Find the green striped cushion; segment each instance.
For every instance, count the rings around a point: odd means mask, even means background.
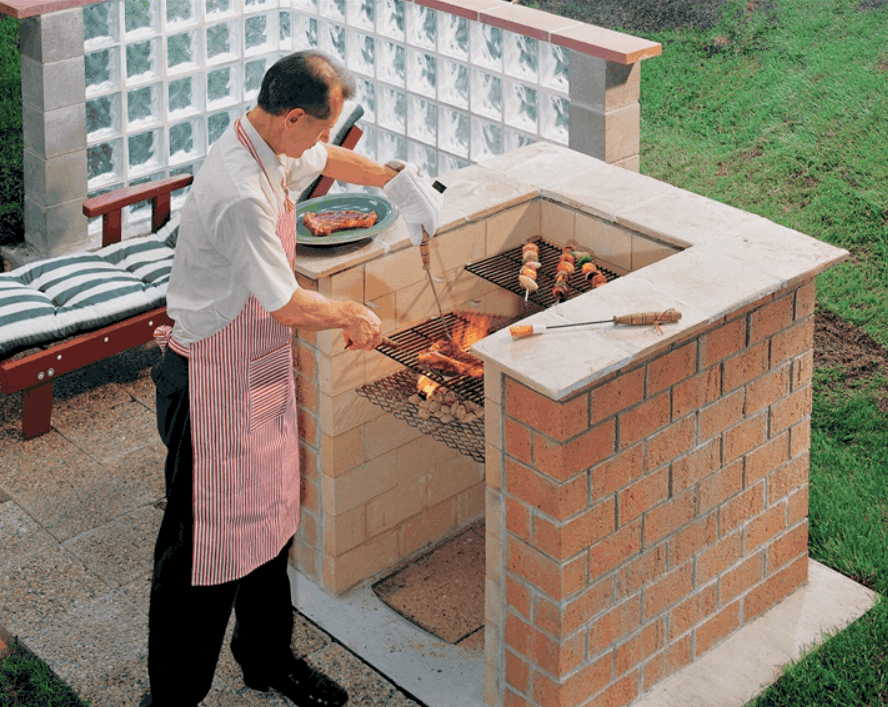
[[[172,248],[178,228],[177,216],[167,227],[155,234],[140,238],[130,239],[93,252],[53,258],[28,264],[8,273],[0,274],[0,355],[7,355],[22,348],[47,343],[113,323],[147,310],[163,305],[174,252]]]

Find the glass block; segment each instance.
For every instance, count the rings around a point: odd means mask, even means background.
[[[200,68],[201,55],[200,48],[200,31],[195,29],[190,31],[171,35],[167,38],[166,61],[167,69],[172,73],[176,73],[195,70]]]
[[[438,127],[438,147],[461,157],[468,157],[469,151],[469,117],[466,113],[443,106],[439,106]]]
[[[569,93],[569,53],[567,48],[546,42],[540,42],[540,81],[545,87]]]
[[[393,159],[406,160],[406,140],[402,134],[396,134],[383,130],[379,130],[377,137],[377,147],[378,161],[383,164]]]
[[[539,62],[539,41],[535,38],[504,30],[503,34],[504,48],[504,63],[506,73],[517,78],[528,81],[537,82],[539,74],[538,66]]]
[[[570,100],[565,97],[542,92],[540,99],[541,104],[539,134],[550,141],[565,145],[569,143],[569,133],[570,125],[569,114]]]
[[[437,107],[435,102],[425,100],[419,97],[410,95],[408,100],[407,133],[409,137],[435,146],[437,135]]]
[[[468,109],[469,101],[469,75],[467,66],[459,62],[444,59],[439,62],[441,67],[438,95],[439,100],[464,109]]]
[[[378,66],[378,78],[387,82],[401,87],[405,86],[406,82],[405,50],[402,45],[386,41],[380,41],[378,44],[379,55]]]
[[[471,63],[475,65],[502,71],[503,53],[503,44],[502,29],[478,22],[471,22],[470,32],[472,52],[471,53]]]
[[[85,79],[87,90],[87,94],[112,90],[120,86],[120,47],[110,47],[84,54],[85,72]]]
[[[471,123],[471,145],[470,156],[472,161],[476,163],[503,153],[503,130],[500,125],[492,123],[473,117]]]
[[[160,39],[153,39],[126,45],[126,77],[128,83],[156,78],[160,78],[161,74],[158,63]]]
[[[220,16],[231,14],[234,10],[234,6],[235,0],[205,0],[205,19],[215,19]]]
[[[203,98],[205,94],[203,86],[203,74],[194,74],[177,79],[170,79],[167,84],[168,88],[168,95],[167,106],[168,116],[173,119],[203,112]]]
[[[279,36],[282,43],[286,42],[288,43],[292,34],[292,28],[291,13],[288,9],[287,11],[280,11],[278,19],[279,25]]]
[[[83,6],[84,43],[85,48],[106,42],[117,42],[119,38],[119,11],[120,3],[115,1]]]
[[[294,15],[292,46],[293,51],[299,51],[318,48],[318,20],[298,13]]]
[[[264,8],[277,7],[277,3],[276,0],[244,0],[244,10],[250,12]]]
[[[241,89],[239,65],[234,64],[212,69],[207,72],[207,110],[215,109],[241,102]]]
[[[91,199],[95,197],[103,195],[124,187],[123,182],[117,182],[107,183],[102,180],[95,180],[104,185],[96,189],[90,188],[87,194],[87,198]],[[103,216],[96,216],[88,219],[87,223],[88,225],[87,230],[88,234],[93,235],[101,233]]]
[[[330,55],[344,63],[346,60],[346,34],[344,26],[320,20],[318,24],[318,47],[321,51]]]
[[[319,0],[318,5],[319,14],[323,17],[331,19],[340,22],[345,22],[346,13],[345,0]]]
[[[461,159],[455,156],[439,151],[437,163],[438,169],[436,177],[465,168],[470,164],[467,160]]]
[[[498,120],[502,120],[502,80],[492,74],[473,68],[471,78],[470,109],[474,113]]]
[[[253,61],[245,62],[244,69],[244,100],[250,101],[258,95],[265,72],[271,65],[267,57],[258,59]]]
[[[151,33],[159,31],[160,0],[124,0],[124,25],[126,33]]]
[[[403,41],[405,36],[405,9],[403,0],[378,0],[377,9],[378,9],[376,30],[378,34]]]
[[[347,34],[348,49],[347,54],[347,65],[350,70],[372,77],[374,76],[375,58],[375,38],[369,35],[354,31],[349,31]]]
[[[507,129],[505,132],[505,151],[510,152],[523,146],[537,142],[537,138],[535,137]]]
[[[208,146],[212,146],[215,142],[235,120],[240,111],[229,110],[211,114],[207,116],[207,142]]]
[[[171,178],[183,174],[189,174],[194,175],[198,173],[202,162],[198,161],[192,163],[179,165],[168,170]],[[172,191],[171,193],[171,210],[176,211],[183,206],[188,193],[190,193],[191,185]]]
[[[436,10],[410,2],[407,6],[407,43],[435,51],[437,32],[437,15]]]
[[[244,22],[244,46],[246,55],[254,55],[258,53],[265,53],[276,50],[278,46],[278,36],[279,32],[276,22],[278,12],[271,12],[245,17]]]
[[[376,144],[377,131],[376,127],[361,120],[358,124],[363,132],[362,138],[355,147],[354,151],[359,154],[375,160],[377,155]]]
[[[356,77],[356,94],[355,99],[364,109],[364,120],[370,122],[376,122],[376,88],[375,83]],[[366,135],[359,143],[365,141]]]
[[[351,26],[372,32],[375,28],[375,7],[374,0],[346,0],[346,13],[347,23]]]
[[[533,133],[537,133],[537,119],[538,115],[537,92],[535,88],[519,82],[505,81],[504,122],[513,127]]]
[[[189,24],[193,22],[197,19],[197,13],[194,4],[194,0],[166,0],[166,22],[169,29],[170,25],[183,24]]]
[[[87,140],[93,142],[106,139],[120,132],[121,124],[121,97],[119,93],[115,93],[86,101],[86,118]]]
[[[431,179],[437,175],[437,156],[434,148],[427,145],[418,143],[408,140],[407,147],[407,161],[415,164],[422,176]]]
[[[128,170],[130,174],[154,170],[162,166],[162,130],[153,130],[128,137]]]
[[[142,201],[128,207],[125,211],[125,221],[128,226],[142,221],[146,221],[151,215],[151,204],[147,201]],[[160,172],[129,180],[129,186],[136,186],[150,182],[164,177],[164,173]]]
[[[203,156],[204,150],[203,144],[202,125],[203,121],[196,118],[191,120],[169,125],[169,164],[176,164],[196,159]]]
[[[301,12],[311,13],[313,14],[317,12],[317,6],[318,0],[291,0],[291,5],[294,11]]]
[[[123,139],[118,139],[87,147],[87,166],[88,188],[93,189],[105,184],[117,181],[123,178]]]
[[[410,49],[408,49],[407,76],[407,86],[408,90],[427,96],[433,99],[436,97],[436,64],[437,60],[435,55]]]
[[[161,83],[156,83],[151,85],[127,90],[127,126],[129,130],[136,129],[163,122],[163,114],[160,97],[161,93]]]
[[[468,61],[469,35],[469,22],[466,18],[448,13],[442,12],[437,14],[439,23],[438,32],[438,52],[445,55],[464,61]]]
[[[208,63],[218,63],[232,60],[237,58],[240,45],[240,38],[238,24],[236,20],[214,24],[206,27],[206,54]]]
[[[381,86],[376,114],[376,121],[378,125],[402,133],[406,132],[405,124],[406,110],[406,94],[402,91],[386,86]]]

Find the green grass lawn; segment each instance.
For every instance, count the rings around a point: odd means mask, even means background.
[[[22,177],[22,154],[23,148],[21,102],[20,56],[18,46],[19,21],[0,14],[0,244],[21,240],[23,229],[23,217],[22,208],[24,196]]]
[[[730,3],[721,24],[707,32],[684,29],[650,36],[663,44],[663,54],[642,64],[642,171],[654,177],[760,215],[851,251],[851,260],[818,277],[818,303],[867,331],[877,341],[888,346],[888,2],[879,0],[754,0]],[[848,387],[839,371],[815,371],[810,498],[810,548],[812,557],[885,594],[888,589],[888,416],[879,406],[886,382],[874,378],[867,386]],[[754,704],[758,707],[888,707],[888,603],[880,601],[871,612],[794,666]],[[0,238],[5,220],[20,217],[21,126],[18,99],[17,22],[0,17],[0,158]]]

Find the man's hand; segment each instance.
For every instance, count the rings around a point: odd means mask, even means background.
[[[371,350],[382,344],[381,324],[380,320],[370,309],[356,302],[342,303],[350,308],[350,323],[343,327],[343,334],[347,348],[352,348],[366,350]]]

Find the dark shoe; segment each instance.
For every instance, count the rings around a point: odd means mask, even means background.
[[[142,699],[139,704],[139,707],[161,707],[159,703],[155,703],[153,699],[152,693],[148,692]],[[197,704],[195,707],[199,707]]]
[[[314,670],[303,660],[295,660],[287,673],[271,679],[266,680],[251,674],[244,673],[244,682],[250,688],[265,692],[272,688],[283,694],[299,707],[339,707],[347,702],[349,694],[336,683],[321,673]]]

